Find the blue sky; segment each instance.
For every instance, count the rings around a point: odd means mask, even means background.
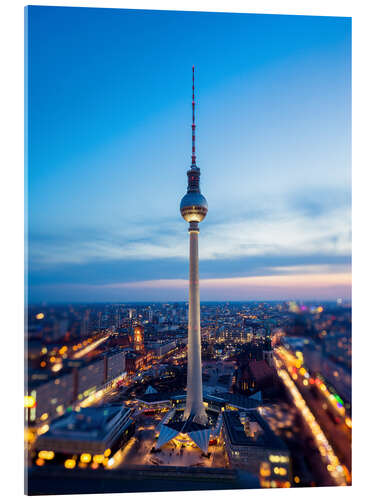
[[[196,66],[197,108],[197,162],[201,169],[201,188],[208,201],[209,211],[200,233],[201,300],[325,299],[350,296],[351,246],[351,20],[347,18],[72,8],[32,7],[27,8],[28,58],[28,166],[27,170],[29,301],[88,301],[183,300],[187,299],[188,227],[179,214],[179,202],[186,189],[186,171],[189,166],[191,141],[191,65]]]

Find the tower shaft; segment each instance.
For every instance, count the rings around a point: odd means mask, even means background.
[[[189,231],[190,248],[189,265],[189,309],[188,332],[188,362],[187,385],[187,395],[186,406],[184,414],[185,419],[192,417],[195,422],[202,424],[207,423],[207,417],[203,403],[202,378],[201,347],[200,308],[199,273],[199,263],[198,240],[199,231],[198,224],[191,221]]]

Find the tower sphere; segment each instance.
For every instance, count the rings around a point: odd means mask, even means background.
[[[180,211],[183,218],[188,222],[201,222],[205,217],[207,213],[208,209],[208,205],[206,200],[204,196],[199,192],[187,192],[181,201],[180,206]]]

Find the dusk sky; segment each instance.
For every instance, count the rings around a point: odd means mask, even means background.
[[[179,214],[179,203],[186,189],[191,150],[191,65],[196,67],[197,127],[197,163],[201,170],[201,189],[208,202],[208,214],[200,229],[201,300],[350,299],[351,289],[351,20],[347,18],[237,14],[225,14],[77,8],[31,7],[26,10],[28,97],[28,163],[27,167],[29,302],[80,301],[176,301],[188,298],[188,225]]]

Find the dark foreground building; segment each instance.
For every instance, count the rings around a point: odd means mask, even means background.
[[[135,492],[189,491],[202,490],[215,490],[252,489],[260,487],[259,481],[256,477],[245,471],[219,468],[185,467],[175,467],[129,466],[128,468],[119,470],[109,470],[99,469],[95,471],[88,469],[78,469],[70,470],[35,468],[30,472],[27,495],[66,494],[118,493]]]
[[[110,459],[130,438],[134,434],[135,426],[131,416],[131,410],[121,405],[103,405],[105,406],[83,408],[79,411],[72,411],[59,418],[52,423],[49,431],[39,437],[36,442],[33,460],[37,465],[45,465],[64,464],[66,469],[73,469],[77,466],[96,468],[107,464]],[[40,463],[41,459],[45,463]]]
[[[291,476],[289,451],[285,445],[272,431],[267,423],[257,411],[252,410],[247,412],[231,411],[224,411],[223,416],[223,423],[222,434],[231,467],[239,469],[246,470],[261,478],[261,486],[266,487],[273,486],[282,487],[291,485]]]

